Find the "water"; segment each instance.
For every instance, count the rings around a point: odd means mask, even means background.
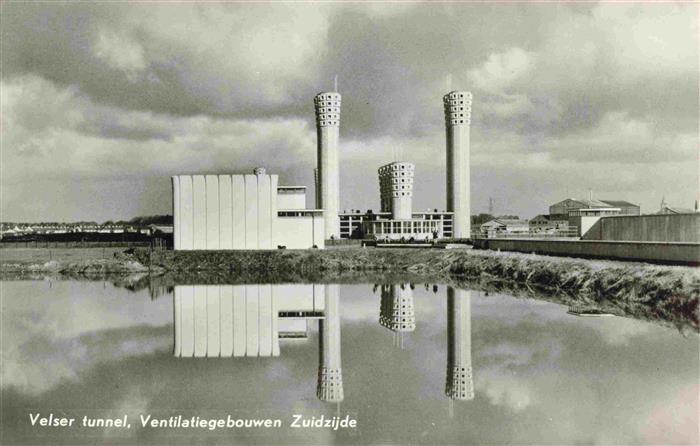
[[[146,290],[133,292],[101,282],[2,281],[2,444],[220,444],[245,443],[276,444],[387,443],[414,444],[641,444],[698,443],[698,337],[646,322],[617,317],[584,318],[567,314],[567,307],[546,302],[424,284],[384,286],[364,285],[271,285],[178,287],[154,298]],[[280,420],[281,427],[225,428],[141,427],[141,415],[161,420],[173,416],[187,419]],[[130,427],[32,427],[30,415],[74,418],[79,426],[84,417],[126,419]],[[290,427],[296,413],[306,419],[337,416],[357,421],[355,428]]]

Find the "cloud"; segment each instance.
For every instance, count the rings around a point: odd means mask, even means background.
[[[344,104],[341,115],[342,208],[377,208],[376,167],[399,156],[417,164],[416,208],[444,208],[444,122],[441,98],[452,78],[451,88],[472,90],[475,96],[472,117],[472,211],[484,211],[491,196],[501,203],[503,213],[540,214],[552,201],[593,188],[642,205],[643,211],[654,211],[663,189],[669,203],[690,207],[697,196],[698,49],[696,8],[681,4],[492,5],[474,4],[143,4],[29,3],[3,3],[2,53],[2,214],[9,219],[127,218],[145,212],[170,213],[168,176],[181,172],[242,171],[259,164],[282,174],[284,181],[305,184],[312,190],[315,144],[312,96],[319,91],[330,89],[337,74]],[[81,201],[87,184],[93,187],[91,207],[58,203]]]
[[[474,87],[489,93],[504,93],[516,83],[521,83],[526,82],[535,68],[536,63],[534,55],[526,52],[520,48],[514,47],[502,53],[495,53],[490,55],[487,60],[480,66],[468,71],[468,76]]]

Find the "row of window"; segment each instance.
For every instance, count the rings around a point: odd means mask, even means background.
[[[447,109],[447,107],[456,106],[463,106],[470,107],[472,104],[471,100],[445,100],[444,104]]]
[[[449,98],[453,99],[458,98],[467,98],[471,99],[473,96],[471,92],[460,92],[454,91],[456,92],[451,92],[445,95],[444,97],[445,99]]]
[[[334,121],[332,120],[328,121],[324,120],[320,120],[318,121],[317,121],[319,126],[323,127],[328,126],[339,126],[339,121]]]
[[[381,178],[380,176],[379,182],[380,186],[386,186],[388,187],[392,185],[403,184],[413,184],[414,180],[414,176],[409,176],[407,177],[399,177]]]
[[[340,107],[317,107],[316,109],[317,113],[340,113]]]
[[[469,111],[465,112],[455,112],[445,113],[446,120],[447,119],[461,119],[465,118],[469,119],[471,117],[471,113]]]
[[[371,222],[369,233],[380,234],[408,234],[432,232],[438,229],[439,221],[431,221],[423,220],[421,221],[383,221]]]
[[[320,114],[316,116],[318,120],[335,120],[339,119],[339,114]]]
[[[317,100],[328,100],[326,99],[335,100],[340,100],[342,96],[338,93],[325,92],[327,93],[320,93],[316,95],[314,99]]]

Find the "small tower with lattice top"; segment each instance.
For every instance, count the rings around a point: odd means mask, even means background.
[[[414,164],[407,162],[393,162],[383,166],[378,169],[380,190],[381,212],[391,212],[393,220],[408,220],[412,218],[412,200],[415,168]]]

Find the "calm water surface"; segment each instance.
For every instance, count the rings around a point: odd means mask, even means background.
[[[616,317],[583,318],[567,314],[567,307],[545,302],[423,284],[369,285],[304,285],[178,286],[171,292],[152,298],[147,291],[133,292],[100,282],[2,281],[2,444],[187,444],[278,443],[319,444],[342,443],[379,444],[698,444],[698,337],[641,321]],[[282,428],[142,428],[140,415],[163,419],[174,416],[203,419],[280,420]],[[75,418],[78,425],[83,417],[126,418],[132,428],[32,427],[30,413]],[[307,419],[340,416],[356,420],[357,428],[291,428],[295,413]]]

